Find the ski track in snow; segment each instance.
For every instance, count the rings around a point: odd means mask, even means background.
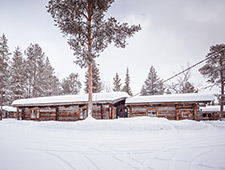
[[[0,152],[0,158],[3,162],[2,166],[7,165],[4,161],[9,159],[15,163],[23,161],[13,156],[14,152],[18,152],[17,154],[30,153],[36,158],[35,155],[40,156],[47,160],[55,162],[58,166],[56,170],[130,170],[204,170],[214,170],[225,169],[225,128],[206,128],[202,130],[179,130],[144,132],[139,131],[137,132],[133,131],[123,132],[108,130],[110,131],[82,131],[64,130],[43,128],[35,129],[32,123],[27,124],[31,127],[31,131],[25,124],[16,124],[15,128],[13,123],[4,125],[0,123],[0,149],[7,146],[10,157],[7,157],[7,153]],[[17,146],[20,150],[10,149],[10,145]],[[28,170],[32,168],[28,164],[26,169],[22,170]],[[15,170],[11,168],[6,170]],[[220,161],[219,158],[224,159]]]
[[[56,159],[57,163],[59,160],[61,165],[65,170],[71,170],[69,169],[73,170],[76,170],[73,166],[64,159],[56,154],[55,153],[47,152],[46,153],[48,154],[58,159],[57,161]]]

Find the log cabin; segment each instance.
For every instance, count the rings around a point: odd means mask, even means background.
[[[65,121],[74,121],[81,120],[85,119],[88,115],[88,93],[83,95],[69,95],[57,96],[43,97],[23,99],[15,100],[11,105],[17,107],[18,114],[17,119],[20,120],[27,120],[48,121],[52,120]],[[113,92],[111,93],[93,93],[93,107],[92,116],[97,119],[113,119],[117,117],[121,114],[119,108],[125,104],[125,100],[129,95],[124,92]]]
[[[16,107],[8,106],[3,106],[2,109],[3,113],[2,111],[2,118],[16,118],[17,117],[16,114],[17,116],[17,111]]]
[[[202,120],[203,116],[200,111],[199,107],[202,106],[206,106],[206,105],[214,100],[214,96],[213,95],[209,95],[196,93],[189,93],[187,94],[176,94],[166,95],[144,96],[137,96],[131,97],[126,99],[126,106],[128,107],[129,113],[129,117],[143,116],[156,117],[161,117],[166,118],[170,120],[181,120],[185,119],[198,120]]]
[[[201,107],[200,106],[200,111],[202,115],[202,120],[219,120],[220,118],[220,113],[221,115],[220,108],[222,106],[218,105],[209,105],[211,106]],[[225,113],[225,111],[223,111],[223,116]],[[225,106],[224,107],[225,109]]]

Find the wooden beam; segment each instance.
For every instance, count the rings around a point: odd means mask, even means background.
[[[101,103],[101,119],[103,119],[103,105]],[[109,111],[110,113],[110,110]]]
[[[129,117],[133,117],[132,112],[132,105],[130,105]]]
[[[177,104],[176,107],[176,120],[179,120],[179,108]]]
[[[56,120],[60,119],[59,118],[59,114],[58,107],[57,105],[55,109],[56,113]]]
[[[19,109],[19,107],[17,107],[17,120],[20,120]]]
[[[197,108],[195,103],[194,106],[194,120],[197,120]]]

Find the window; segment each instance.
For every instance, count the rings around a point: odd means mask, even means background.
[[[156,109],[147,109],[146,113],[148,117],[157,117],[158,115],[158,110]]]
[[[187,112],[184,112],[183,114],[183,118],[188,118],[189,117]]]
[[[33,120],[39,120],[40,116],[40,109],[30,109],[30,119]]]
[[[88,114],[88,109],[86,108],[80,108],[79,113],[80,111],[80,114],[79,119],[83,119],[87,118]]]
[[[191,118],[191,112],[189,111],[182,111],[182,117],[183,119],[187,119]]]

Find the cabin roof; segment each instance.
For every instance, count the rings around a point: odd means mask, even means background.
[[[17,111],[16,107],[8,106],[2,106],[2,109],[9,112],[17,112]]]
[[[88,94],[81,94],[79,95],[65,95],[57,96],[41,97],[33,98],[21,99],[13,101],[12,105],[15,106],[40,106],[59,105],[80,104],[86,104],[88,101]],[[129,95],[125,92],[111,92],[109,93],[93,93],[93,98],[92,96],[93,103],[114,103],[116,102],[124,99],[125,100]]]
[[[126,104],[133,104],[150,103],[170,103],[189,102],[209,102],[213,101],[215,97],[212,95],[207,94],[191,93],[188,93],[184,94],[177,94],[163,95],[145,96],[137,96],[131,97],[126,100]]]
[[[218,105],[209,105],[211,106],[200,107],[201,111],[206,112],[220,112],[220,107],[222,106]],[[225,109],[225,104],[224,107]]]

